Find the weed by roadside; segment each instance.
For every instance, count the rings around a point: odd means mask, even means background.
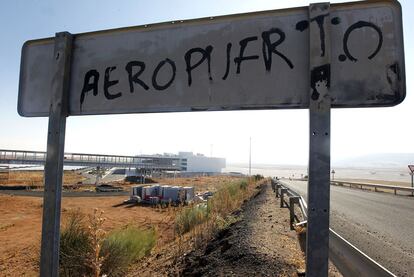
[[[127,226],[123,228],[116,230],[109,234],[102,247],[102,256],[105,257],[102,267],[102,272],[110,276],[123,276],[126,272],[130,264],[139,259],[149,254],[151,250],[156,244],[156,233],[155,228],[143,229],[138,229],[132,226]]]
[[[91,239],[87,227],[86,229],[85,215],[84,215],[78,211],[71,211],[67,217],[66,223],[61,231],[60,242],[60,255],[59,259],[60,267],[60,276],[92,276],[92,269],[86,262],[92,249]]]
[[[226,227],[233,222],[237,221],[236,217],[231,215],[231,213],[240,208],[243,202],[250,196],[258,181],[263,178],[253,178],[251,179],[245,179],[225,184],[220,188],[216,192],[207,202],[185,208],[176,216],[175,223],[175,228],[176,234],[180,237],[186,233],[191,232],[191,235],[196,243],[197,244],[207,238],[210,238],[216,231]]]
[[[102,212],[95,209],[93,215],[89,217],[89,222],[86,218],[79,210],[75,211],[69,213],[65,224],[62,229],[61,235],[60,252],[60,276],[101,276],[105,274],[108,276],[123,276],[131,263],[144,256],[149,254],[151,250],[155,245],[157,236],[155,228],[143,229],[130,225],[114,230],[108,234],[103,230],[102,225],[105,220]]]

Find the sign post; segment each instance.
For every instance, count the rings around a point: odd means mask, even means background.
[[[59,275],[59,253],[60,231],[61,197],[63,170],[64,153],[66,118],[68,115],[68,98],[72,44],[72,35],[66,32],[56,33],[54,49],[54,56],[55,63],[54,76],[51,83],[52,98],[50,104],[50,108],[48,129],[47,152],[44,174],[44,192],[42,226],[41,254],[40,263],[40,276],[50,277]]]
[[[324,24],[324,22],[330,22],[330,3],[320,3],[309,5],[309,26],[310,30],[309,53],[309,75],[310,80],[309,109],[310,128],[309,161],[308,198],[308,213],[306,251],[306,276],[311,277],[324,277],[328,276],[329,239],[329,218],[330,196],[330,116],[331,102],[330,89],[331,75],[330,71],[331,63],[331,52],[330,29],[328,24]],[[324,35],[319,36],[320,32]]]

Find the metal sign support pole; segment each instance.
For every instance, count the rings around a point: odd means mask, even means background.
[[[328,277],[329,242],[329,217],[330,195],[330,119],[331,99],[329,91],[330,87],[330,14],[330,3],[318,3],[309,5],[309,35],[310,96],[309,110],[310,128],[309,171],[308,194],[308,213],[306,252],[306,277]]]
[[[72,41],[72,35],[68,33],[56,33],[54,51],[54,74],[51,83],[52,97],[50,106],[47,147],[47,153],[44,174],[44,195],[42,225],[41,257],[40,260],[40,276],[44,277],[55,276],[59,276],[59,250],[60,228],[61,196],[63,168],[66,119],[68,115],[68,99],[70,72]]]

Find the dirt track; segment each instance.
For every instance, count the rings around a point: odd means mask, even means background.
[[[288,210],[279,208],[278,204],[269,185],[264,185],[260,194],[259,194],[245,205],[242,210],[242,220],[236,223],[229,228],[224,230],[201,251],[194,252],[187,256],[185,267],[183,271],[184,276],[202,275],[205,276],[251,276],[252,274],[262,276],[295,276],[297,269],[304,268],[304,257],[297,242],[296,233],[289,229],[289,225]]]

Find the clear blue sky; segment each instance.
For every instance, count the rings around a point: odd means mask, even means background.
[[[233,162],[248,162],[249,136],[253,137],[253,161],[257,163],[295,163],[306,164],[308,155],[308,112],[305,110],[275,111],[189,113],[69,117],[67,123],[66,152],[77,152],[127,154],[174,152],[181,150],[199,152],[209,155],[212,149],[214,156],[222,156]],[[17,115],[17,96],[21,46],[26,40],[53,36],[55,32],[64,31],[76,33],[167,21],[307,5],[310,1],[220,1],[216,0],[204,1],[163,1],[159,0],[145,1],[43,1],[4,0],[0,13],[0,25],[2,37],[0,47],[0,97],[1,116],[0,121],[0,148],[46,150],[47,118],[23,118]],[[400,1],[403,9],[407,90],[406,100],[395,108],[334,110],[332,114],[332,155],[335,160],[359,155],[380,152],[398,152],[403,153],[414,152],[414,130],[412,123],[414,112],[414,101],[412,76],[414,72],[414,58],[411,50],[414,46],[414,1]]]

